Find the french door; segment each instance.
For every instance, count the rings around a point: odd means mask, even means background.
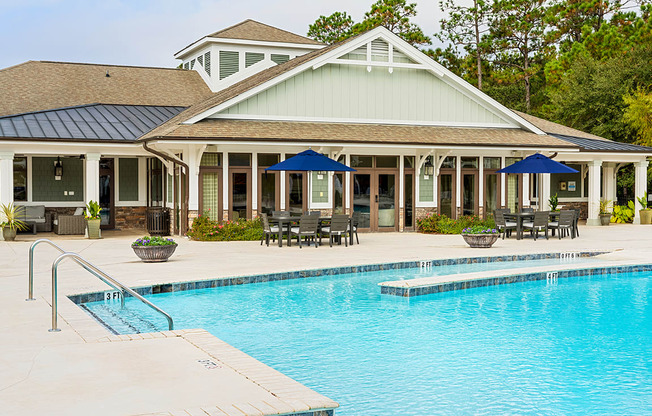
[[[115,212],[114,189],[114,159],[100,159],[99,182],[99,202],[101,209],[100,216],[102,229],[111,229],[115,228]]]
[[[366,170],[361,169],[357,172],[352,174],[352,190],[353,212],[357,213],[359,220],[358,228],[367,231],[398,231],[398,170]]]
[[[234,221],[243,218],[251,218],[251,208],[252,204],[251,191],[251,168],[230,168],[229,171],[230,178],[229,185],[229,220]]]
[[[440,171],[438,188],[439,192],[439,213],[453,219],[457,218],[456,202],[455,198],[456,194],[456,171],[452,169],[448,170],[441,169]]]

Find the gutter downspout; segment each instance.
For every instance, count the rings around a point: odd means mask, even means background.
[[[180,216],[185,220],[180,221],[180,231],[182,235],[186,235],[188,228],[188,217],[189,195],[188,191],[189,189],[189,166],[181,160],[175,157],[171,157],[163,153],[153,149],[147,146],[147,141],[142,141],[143,149],[170,162],[178,164],[182,166],[185,170],[185,175],[184,181],[185,185],[183,194],[183,200],[184,202],[181,208],[181,212]]]

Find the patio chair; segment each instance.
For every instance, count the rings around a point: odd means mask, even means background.
[[[575,238],[574,222],[575,214],[573,211],[569,210],[560,210],[559,220],[548,223],[548,228],[552,229],[557,230],[558,234],[558,238],[561,239],[566,233],[570,233],[571,238]]]
[[[288,211],[272,211],[272,216],[281,216],[285,217],[286,216],[290,216],[290,212]]]
[[[351,218],[352,224],[352,231],[355,236],[356,240],[356,243],[359,244],[359,240],[357,231],[361,216],[360,212],[354,211],[352,215],[352,220]]]
[[[317,216],[321,216],[321,211],[305,211],[304,214],[305,215]]]
[[[291,237],[296,236],[300,248],[302,248],[302,242],[301,237],[312,238],[314,239],[315,247],[317,248],[319,244],[317,240],[319,236],[319,217],[310,215],[304,215],[300,217],[299,223],[299,227],[292,227],[291,231]]]
[[[523,207],[521,211],[521,212],[526,213],[535,213],[534,208],[530,207]]]
[[[535,242],[537,240],[539,231],[544,230],[546,239],[548,240],[548,231],[549,211],[538,211],[534,213],[534,217],[532,221],[527,221],[523,222],[523,229],[529,229],[534,238]]]
[[[348,247],[349,225],[348,223],[349,219],[348,215],[342,214],[332,216],[331,222],[329,226],[323,227],[321,231],[321,235],[328,235],[329,239],[329,244],[331,248],[333,244],[333,237],[337,236],[340,237],[339,245],[343,237],[346,247]]]
[[[73,215],[57,215],[54,221],[54,232],[59,235],[84,235],[86,231],[86,221],[83,214],[84,208],[78,207]]]
[[[504,240],[506,234],[512,230],[517,230],[517,223],[512,221],[506,221],[504,216],[504,212],[501,208],[501,210],[495,210],[495,220],[496,226],[500,233],[502,233],[502,239]]]
[[[579,236],[579,230],[578,223],[580,215],[580,208],[572,208],[574,209],[569,209],[575,213],[574,224],[574,228],[575,234],[578,238]]]
[[[261,238],[261,246],[264,239],[268,247],[271,236],[273,243],[275,240],[277,235],[281,238],[280,234],[280,230],[278,226],[270,226],[267,214],[265,213],[261,213],[261,217],[263,222],[263,235]]]

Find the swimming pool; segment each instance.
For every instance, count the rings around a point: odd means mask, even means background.
[[[421,277],[441,270],[398,270],[341,275],[166,293],[148,297],[174,317],[177,329],[200,327],[287,375],[340,403],[337,415],[534,414],[640,414],[652,412],[652,282],[651,273],[623,274],[562,279],[553,284],[540,281],[451,292],[408,299],[379,294],[377,282],[406,278],[411,271]],[[117,305],[93,302],[86,307],[123,333],[121,313]],[[127,299],[128,312],[159,324],[164,330],[164,322],[132,299]],[[477,264],[478,270],[487,270],[487,264]]]

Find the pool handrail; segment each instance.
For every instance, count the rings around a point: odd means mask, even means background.
[[[169,331],[173,330],[173,320],[171,316],[161,309],[146,299],[129,287],[116,280],[93,264],[89,262],[77,253],[69,252],[65,252],[57,257],[52,264],[52,327],[48,332],[57,332],[61,330],[57,327],[58,310],[57,295],[58,266],[65,258],[72,258],[80,265],[95,275],[99,274],[105,279],[111,282],[132,296],[138,299],[151,308],[165,316],[168,322]],[[124,295],[121,300],[124,302]]]
[[[35,299],[33,295],[34,269],[33,263],[35,247],[41,243],[46,243],[56,249],[61,253],[66,253],[66,251],[50,240],[46,238],[35,240],[31,245],[29,251],[29,263],[28,268],[29,272],[28,295],[27,301],[34,301]],[[115,290],[121,292],[121,307],[124,307],[124,290],[114,284],[85,266],[74,258],[73,259],[79,264]]]

